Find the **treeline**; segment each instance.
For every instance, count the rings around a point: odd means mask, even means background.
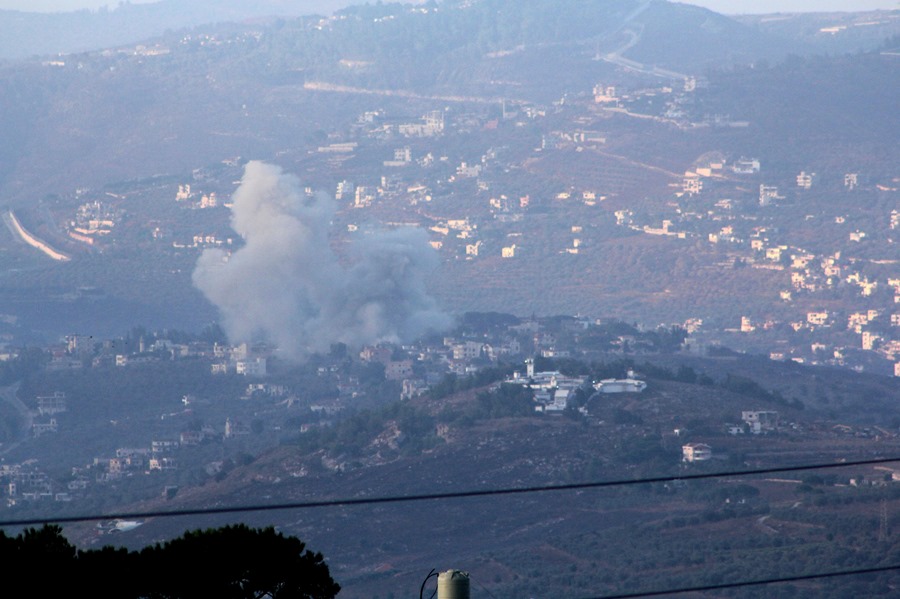
[[[352,461],[365,456],[373,447],[373,442],[392,427],[397,427],[391,443],[378,447],[377,451],[386,454],[396,450],[398,455],[416,455],[443,442],[436,432],[437,422],[433,416],[424,410],[399,400],[381,408],[361,410],[330,425],[312,427],[303,432],[286,436],[280,442],[285,445],[294,445],[304,452],[322,451],[327,455],[337,458],[342,457]],[[290,420],[289,425],[298,424]]]
[[[214,529],[189,531],[181,537],[136,551],[108,546],[97,550],[79,550],[69,543],[58,526],[46,525],[40,529],[28,528],[13,538],[0,531],[0,562],[8,575],[4,577],[4,597],[44,597],[87,596],[96,598],[135,599],[165,598],[170,599],[258,599],[265,596],[274,599],[332,599],[341,588],[332,578],[321,554],[309,551],[301,540],[276,532],[274,528],[254,529],[242,524]]]
[[[282,439],[282,444],[295,445],[310,452],[323,450],[332,457],[359,458],[374,450],[373,441],[393,426],[395,430],[393,449],[403,455],[415,455],[444,443],[436,431],[440,424],[468,426],[480,421],[511,417],[530,417],[536,415],[532,389],[525,385],[501,383],[515,370],[511,365],[500,364],[463,377],[451,374],[429,389],[427,397],[431,400],[440,400],[462,392],[478,390],[473,400],[453,405],[433,413],[404,401],[396,401],[376,409],[361,410],[328,426],[309,427],[306,432],[290,434]],[[629,359],[590,363],[571,358],[545,358],[538,356],[534,358],[536,371],[558,371],[566,376],[585,377],[589,383],[575,391],[570,400],[572,407],[566,414],[577,418],[577,408],[585,405],[593,392],[591,383],[605,379],[624,377],[628,371],[634,369],[639,377],[650,380],[671,381],[717,388],[794,409],[803,409],[803,403],[797,399],[786,399],[780,392],[768,390],[752,379],[730,373],[718,381],[684,364],[673,369],[648,363],[637,363]],[[666,463],[669,458],[654,441],[651,447],[627,447],[625,453]],[[641,424],[642,420],[634,414],[620,409],[611,416],[616,424]],[[305,422],[295,418],[287,424],[298,427]],[[377,450],[383,454],[391,449],[380,444]]]
[[[533,391],[524,385],[501,384],[496,389],[479,391],[474,400],[457,407],[448,408],[435,415],[425,408],[415,406],[406,401],[395,401],[381,408],[361,410],[328,426],[309,427],[306,432],[290,435],[282,439],[282,444],[295,445],[309,452],[321,450],[332,457],[361,458],[372,449],[374,440],[394,426],[393,449],[400,455],[417,455],[445,442],[437,433],[438,424],[468,425],[477,421],[508,417],[534,415]],[[499,366],[485,369],[467,377],[447,376],[429,392],[430,399],[442,399],[458,392],[486,387],[501,380],[513,371],[511,367]],[[392,451],[392,447],[382,445],[376,449],[383,454]],[[299,426],[303,422],[295,419],[287,424]]]
[[[309,75],[352,80],[370,85],[400,87],[423,87],[470,77],[472,72],[459,66],[481,60],[485,53],[524,46],[592,38],[607,32],[633,10],[634,4],[627,0],[600,2],[528,0],[490,0],[476,3],[449,2],[425,5],[432,10],[428,15],[412,11],[409,5],[389,3],[352,7],[338,13],[341,19],[330,24],[330,30],[321,31],[311,19],[299,19],[280,24],[267,32],[261,43],[259,60],[266,60],[264,69],[269,72],[305,70]],[[338,66],[341,59],[360,61],[365,67],[354,70]]]
[[[430,387],[428,394],[431,399],[438,400],[460,392],[483,387],[502,380],[513,373],[514,367],[507,365],[501,364],[494,367],[481,369],[475,373],[462,377],[452,373],[447,375],[438,383]]]

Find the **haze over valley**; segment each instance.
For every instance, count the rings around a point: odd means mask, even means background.
[[[730,15],[661,0],[447,0],[438,2],[316,5],[315,16],[300,3],[164,2],[52,15],[0,11],[0,193],[4,226],[0,228],[0,473],[5,520],[305,501],[659,477],[895,457],[900,435],[900,112],[900,10]],[[343,597],[406,596],[435,565],[467,569],[496,596],[588,596],[735,581],[742,563],[757,577],[811,575],[833,566],[888,566],[896,560],[896,463],[769,477],[700,480],[561,495],[522,495],[503,507],[481,499],[425,505],[256,513],[240,521],[293,533],[326,555]],[[83,548],[115,541],[134,549],[178,535],[186,526],[226,524],[227,517],[147,518],[124,530],[113,521],[67,525],[66,536]],[[828,587],[818,580],[772,592],[841,597],[859,579],[850,577]],[[899,581],[891,570],[861,581],[862,596],[890,595]],[[618,557],[603,549],[622,542]]]

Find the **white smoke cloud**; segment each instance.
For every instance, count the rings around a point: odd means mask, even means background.
[[[353,347],[384,341],[396,342],[412,339],[428,331],[445,329],[451,321],[424,289],[423,275],[439,263],[424,231],[411,229],[387,231],[364,238],[352,246],[347,260],[342,261],[330,245],[329,228],[336,206],[326,196],[307,198],[297,177],[283,173],[279,167],[256,161],[247,164],[240,186],[233,195],[232,226],[246,244],[232,254],[216,249],[204,250],[193,273],[193,282],[220,311],[224,329],[232,342],[265,339],[277,345],[288,357],[302,358],[311,352],[328,350],[333,343],[341,342]]]

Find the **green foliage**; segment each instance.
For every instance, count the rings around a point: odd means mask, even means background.
[[[509,327],[520,323],[521,319],[513,315],[497,312],[466,312],[462,318],[460,324],[464,328],[479,332],[484,332],[494,330],[500,330],[504,331]]]
[[[476,419],[485,419],[534,415],[533,391],[525,385],[503,383],[496,390],[477,394],[477,405],[470,415]]]
[[[643,424],[643,419],[634,413],[622,408],[616,408],[613,413],[613,422],[618,425],[634,425],[638,426]]]
[[[284,442],[298,445],[305,451],[324,450],[328,455],[355,458],[360,457],[372,450],[373,441],[387,431],[393,423],[400,434],[395,440],[398,446],[405,455],[414,455],[431,448],[443,441],[436,435],[436,421],[433,416],[404,402],[396,401],[386,406],[373,410],[361,410],[337,422],[333,426],[314,429]]]
[[[333,598],[341,588],[331,578],[322,555],[305,549],[305,543],[294,537],[287,537],[270,527],[265,529],[252,529],[242,524],[215,529],[187,532],[182,537],[141,550],[139,559],[144,567],[141,578],[142,594],[159,597],[201,598],[210,597],[256,598],[266,596],[295,599]]]
[[[803,409],[804,405],[800,400],[796,399],[788,400],[778,391],[769,391],[752,379],[731,373],[728,373],[725,379],[720,383],[721,387],[738,394],[791,407],[797,409]]]
[[[641,464],[647,466],[652,466],[665,467],[675,462],[672,455],[664,450],[658,438],[650,437],[640,437],[636,436],[626,438],[621,444],[619,448],[619,453],[624,461],[634,464]]]
[[[17,358],[4,362],[0,362],[0,385],[8,385],[29,377],[41,371],[44,366],[50,361],[50,355],[46,352],[39,348],[31,347],[21,349]]]
[[[441,399],[459,392],[481,387],[502,380],[513,372],[513,368],[502,364],[495,367],[482,369],[475,373],[466,377],[461,378],[454,374],[449,374],[444,377],[441,382],[431,387],[429,391],[429,396],[433,399]]]

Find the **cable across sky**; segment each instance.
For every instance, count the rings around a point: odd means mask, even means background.
[[[877,465],[900,461],[900,456],[863,460],[775,467],[768,468],[654,477],[635,479],[625,479],[552,485],[469,490],[419,494],[319,500],[313,501],[186,509],[124,512],[13,520],[0,521],[0,527],[27,526],[109,520],[124,520],[226,514],[372,505],[527,494],[609,488],[718,478],[741,477],[802,471]]]
[[[631,599],[671,595],[689,592],[700,592],[783,583],[825,579],[855,575],[872,574],[900,570],[900,564],[887,566],[835,571],[807,575],[762,579],[757,580],[690,587],[682,587],[656,591],[640,592],[621,594],[596,596],[582,599]]]

